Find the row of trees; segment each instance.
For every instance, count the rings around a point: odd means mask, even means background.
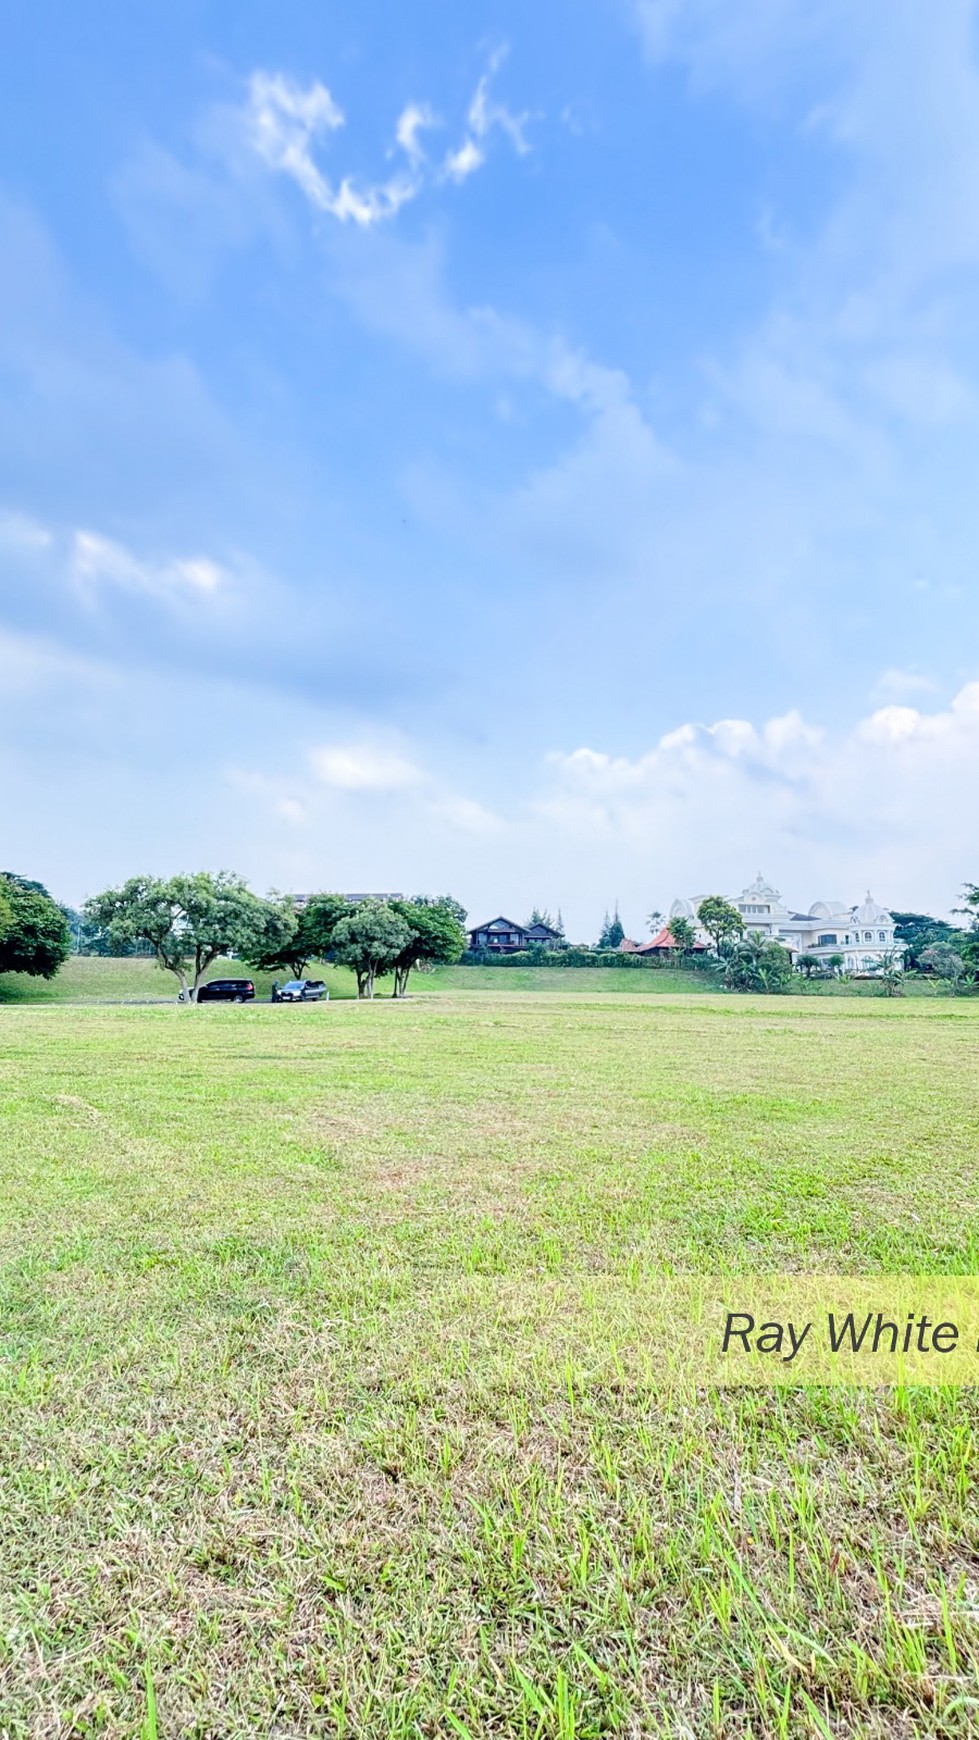
[[[388,902],[372,899],[352,903],[337,893],[313,896],[298,913],[291,898],[274,894],[262,898],[254,894],[240,876],[202,872],[166,878],[136,877],[87,901],[83,916],[119,951],[140,943],[148,945],[160,967],[177,978],[183,1000],[194,1003],[203,977],[217,959],[235,954],[254,970],[285,970],[298,979],[312,960],[330,960],[353,968],[360,997],[373,998],[377,977],[393,974],[393,996],[404,996],[413,968],[458,960],[465,944],[463,908],[449,896]]]

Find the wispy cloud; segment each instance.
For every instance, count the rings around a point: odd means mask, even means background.
[[[410,162],[417,165],[425,159],[425,152],[420,139],[421,131],[435,127],[438,123],[429,104],[425,103],[409,103],[402,112],[396,126],[396,140],[399,147],[404,151]]]
[[[316,143],[344,125],[345,116],[327,89],[317,81],[305,88],[281,75],[258,71],[250,78],[248,119],[252,142],[257,153],[270,168],[292,177],[313,205],[343,222],[348,220],[365,227],[392,216],[421,189],[416,176],[401,174],[359,189],[348,176],[335,186],[318,167],[312,154]],[[417,124],[405,133],[414,150],[409,153],[412,162],[418,162]]]
[[[402,754],[367,744],[330,744],[317,747],[310,753],[310,764],[315,778],[321,785],[349,792],[395,792],[418,784],[424,776],[419,768]]]
[[[526,128],[532,117],[528,111],[516,115],[503,103],[491,96],[490,83],[506,55],[506,49],[500,48],[493,55],[486,73],[479,80],[467,114],[468,132],[461,145],[448,153],[443,166],[445,174],[457,183],[464,180],[485,162],[488,139],[496,129],[505,134],[519,155],[526,155],[531,150],[526,138]]]
[[[27,515],[13,511],[0,511],[0,547],[19,552],[39,551],[49,548],[53,541],[52,533],[38,521]]]
[[[91,601],[102,586],[110,586],[163,599],[196,595],[205,596],[216,593],[230,579],[227,571],[209,558],[199,556],[155,562],[137,558],[125,545],[88,530],[79,530],[73,534],[68,574],[80,591]]]
[[[281,74],[258,70],[251,74],[245,126],[252,148],[269,168],[293,179],[314,207],[338,220],[366,228],[391,218],[435,179],[464,180],[485,162],[491,134],[502,131],[521,156],[530,150],[525,133],[530,114],[515,114],[490,94],[490,80],[502,61],[504,50],[497,51],[478,83],[467,113],[467,134],[460,146],[447,154],[437,176],[420,139],[423,132],[441,125],[428,102],[411,101],[402,109],[395,126],[396,146],[405,156],[406,168],[382,179],[362,185],[346,174],[337,181],[328,177],[316,162],[315,150],[345,125],[346,116],[327,87],[317,80],[305,87]]]

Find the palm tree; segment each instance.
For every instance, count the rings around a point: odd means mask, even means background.
[[[890,997],[902,995],[902,989],[905,973],[901,957],[896,950],[890,949],[880,959],[877,975],[880,981],[884,995]]]

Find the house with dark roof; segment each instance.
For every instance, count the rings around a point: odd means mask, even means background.
[[[469,930],[469,948],[473,951],[486,951],[497,954],[513,953],[536,946],[555,947],[562,941],[560,934],[551,927],[540,922],[524,926],[501,915]]]

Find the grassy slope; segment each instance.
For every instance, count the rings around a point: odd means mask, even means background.
[[[659,995],[677,992],[717,993],[709,977],[704,972],[667,969],[573,969],[481,967],[455,966],[412,976],[411,995],[497,993],[508,995],[527,991],[592,996],[598,994]],[[151,960],[72,957],[51,982],[20,975],[0,975],[0,1003],[133,1001],[148,1002],[176,999],[177,982],[171,975],[160,972]],[[258,999],[268,998],[273,977],[283,980],[287,974],[253,973],[239,962],[218,960],[205,977],[248,976],[254,980]],[[794,980],[792,993],[810,995],[880,995],[879,987],[863,981],[843,986]],[[355,996],[355,980],[347,969],[317,966],[310,967],[311,976],[324,977],[335,999]],[[932,984],[911,982],[907,988],[916,994],[932,996],[935,988]],[[390,992],[390,980],[379,980],[379,995]]]
[[[154,1685],[161,1735],[672,1735],[967,1734],[979,1689],[975,1402],[972,1392],[715,1394],[673,1401],[591,1373],[575,1320],[562,1326],[562,1358],[510,1362],[554,1282],[588,1276],[601,1332],[604,1291],[626,1269],[653,1283],[664,1267],[976,1270],[979,1009],[976,1004],[494,996],[296,1009],[6,1009],[0,1017],[0,1212],[4,1245],[0,1563],[0,1730],[11,1736],[149,1733],[147,1681]]]

